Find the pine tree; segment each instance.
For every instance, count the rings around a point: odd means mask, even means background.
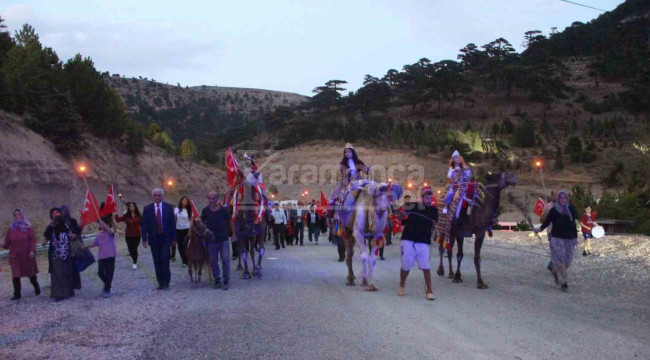
[[[561,149],[559,147],[556,151],[555,161],[554,168],[556,170],[560,170],[564,168],[564,166]]]

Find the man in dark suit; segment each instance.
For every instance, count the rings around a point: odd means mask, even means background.
[[[151,247],[151,249],[158,285],[158,290],[168,290],[171,276],[169,264],[170,264],[170,245],[176,246],[176,231],[174,211],[172,205],[163,201],[164,191],[158,188],[152,191],[153,203],[144,207],[142,215],[141,231],[142,235],[142,243],[144,248]]]

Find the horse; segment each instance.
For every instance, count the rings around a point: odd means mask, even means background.
[[[191,284],[199,284],[201,280],[203,265],[207,263],[209,276],[211,279],[211,272],[209,269],[208,252],[204,241],[213,241],[213,234],[207,227],[200,218],[195,218],[192,222],[189,235],[187,236],[186,251],[188,262],[188,272]]]
[[[353,262],[354,248],[357,244],[361,252],[362,270],[361,276],[362,280],[361,286],[365,286],[367,291],[375,291],[380,290],[373,284],[373,275],[379,248],[384,246],[385,241],[384,234],[384,229],[386,225],[392,197],[400,198],[402,189],[397,185],[392,185],[385,183],[378,183],[367,180],[359,180],[352,183],[352,189],[345,197],[339,212],[339,216],[343,229],[343,239],[346,251],[346,263],[348,270],[346,285],[355,286],[355,277],[353,269]],[[371,249],[369,254],[367,239],[370,241]]]
[[[464,238],[475,235],[474,253],[474,263],[477,275],[477,288],[482,289],[487,289],[488,285],[483,281],[481,274],[481,251],[486,231],[489,227],[494,226],[499,206],[501,191],[511,185],[516,185],[517,181],[515,174],[511,171],[497,174],[487,174],[486,179],[487,185],[481,187],[486,196],[482,204],[473,204],[471,214],[469,215],[462,211],[459,219],[455,219],[452,224],[449,237],[450,245],[448,251],[449,273],[449,278],[452,278],[454,283],[458,283],[463,282],[460,269],[463,256],[463,248]],[[440,276],[444,276],[443,256],[443,245],[442,241],[439,246],[440,261],[437,273]],[[457,259],[457,268],[454,274],[452,265],[453,247],[455,242],[458,242]]]
[[[237,204],[233,211],[233,217],[232,221],[233,229],[233,241],[238,241],[239,257],[240,263],[237,268],[237,272],[243,270],[241,279],[252,279],[248,266],[248,255],[250,255],[253,270],[252,277],[262,278],[262,261],[265,251],[264,243],[266,232],[268,210],[265,205],[267,202],[259,183],[259,178],[256,172],[250,172],[248,175],[239,177],[239,182],[232,191],[234,200]],[[258,253],[257,264],[255,260],[255,254],[256,250]],[[242,261],[244,265],[243,269],[241,266]],[[238,188],[244,191],[235,190]]]

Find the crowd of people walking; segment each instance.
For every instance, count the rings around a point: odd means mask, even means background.
[[[168,290],[171,277],[170,262],[174,262],[178,253],[183,267],[188,266],[187,248],[193,221],[201,221],[214,235],[214,239],[206,243],[212,276],[214,280],[213,287],[228,290],[230,285],[230,260],[239,257],[236,244],[231,241],[232,227],[229,209],[216,191],[207,194],[208,203],[198,217],[190,205],[190,198],[183,196],[176,207],[164,201],[164,189],[153,189],[152,202],[144,207],[141,213],[136,202],[126,202],[121,214],[107,214],[98,220],[99,231],[95,233],[91,242],[84,244],[82,237],[83,229],[76,220],[70,216],[69,208],[64,205],[50,209],[49,215],[50,221],[43,234],[41,245],[48,248],[48,272],[51,277],[50,297],[58,302],[74,296],[75,292],[82,288],[80,270],[76,265],[77,259],[86,256],[85,251],[96,247],[97,274],[104,285],[100,296],[107,299],[111,296],[117,253],[116,224],[124,223],[124,238],[133,271],[138,270],[139,250],[140,246],[151,251],[158,290]],[[271,241],[271,234],[277,250],[288,245],[305,245],[304,227],[307,227],[308,242],[316,244],[329,229],[327,219],[316,212],[315,200],[306,207],[301,201],[295,205],[280,206],[277,202],[270,214],[267,240]],[[2,247],[9,250],[9,257],[14,293],[11,299],[16,301],[22,297],[21,278],[28,277],[36,295],[40,295],[41,291],[37,276],[39,271],[36,259],[37,236],[23,209],[15,209]]]
[[[103,283],[102,297],[110,298],[117,256],[116,223],[125,223],[124,237],[134,272],[138,269],[139,245],[151,251],[158,290],[169,290],[171,277],[170,262],[175,262],[177,252],[184,267],[190,265],[187,251],[190,240],[202,238],[192,227],[201,225],[201,234],[210,234],[210,239],[204,243],[214,281],[213,287],[228,290],[230,286],[230,260],[238,258],[239,252],[234,237],[234,218],[229,197],[213,191],[207,194],[208,204],[199,213],[188,196],[182,196],[176,207],[164,201],[164,189],[157,188],[152,191],[152,202],[144,207],[142,213],[135,202],[126,202],[120,215],[106,214],[98,220],[99,230],[90,244],[84,245],[82,238],[82,228],[70,214],[68,206],[59,206],[49,210],[50,221],[43,234],[42,245],[48,245],[48,272],[51,278],[50,297],[58,302],[74,296],[82,287],[80,273],[95,259],[88,250],[97,246],[97,274]],[[391,197],[385,231],[385,245],[391,245],[395,233],[401,232],[401,265],[398,295],[404,295],[406,280],[415,263],[423,273],[426,287],[426,299],[434,300],[431,282],[429,251],[439,218],[436,200],[432,188],[425,186],[419,194],[419,201],[413,202],[408,194],[400,205]],[[323,236],[337,247],[339,263],[346,260],[346,246],[341,228],[344,219],[320,208],[313,199],[309,204],[298,202],[272,203],[270,211],[263,211],[267,231],[263,239],[273,242],[277,251],[292,246],[318,245]],[[576,224],[579,219],[585,241],[583,256],[590,253],[591,230],[596,224],[591,214],[589,205],[580,219],[570,202],[567,191],[560,191],[544,210],[542,224],[535,233],[551,227],[549,241],[551,257],[548,267],[561,289],[568,290],[568,274],[577,240]],[[37,236],[24,211],[16,208],[2,246],[9,251],[9,261],[14,292],[11,300],[22,298],[21,278],[28,277],[37,296],[42,292],[36,275],[39,271],[36,260]],[[460,220],[461,211],[471,211],[473,185],[470,171],[456,151],[450,161],[447,190],[437,241],[448,241],[451,224]],[[331,202],[345,207],[352,180],[368,173],[368,169],[358,157],[353,147],[346,143],[341,169],[343,179],[347,181],[333,191]],[[380,260],[385,260],[384,247],[380,246],[377,252]]]

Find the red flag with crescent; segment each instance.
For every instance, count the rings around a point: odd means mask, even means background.
[[[100,211],[100,216],[103,217],[110,214],[117,212],[117,205],[115,200],[114,189],[113,185],[111,184],[109,188],[109,191],[104,204],[104,208]]]
[[[541,198],[538,198],[533,212],[538,216],[542,217],[543,210],[546,204],[545,203]]]
[[[239,165],[230,148],[228,148],[225,159],[225,163],[227,170],[227,179],[228,183],[231,187],[235,185],[235,179],[239,170]]]
[[[190,200],[190,204],[192,213],[192,218],[195,219],[199,218],[200,216],[196,207],[192,200]]]
[[[97,201],[95,197],[91,191],[87,189],[87,192],[83,207],[80,211],[81,213],[81,227],[84,227],[86,225],[91,224],[99,220],[98,212],[97,210],[99,206]]]
[[[320,202],[319,206],[321,215],[323,215],[327,213],[328,209],[328,201],[322,189],[321,191],[320,198]]]
[[[391,229],[393,234],[401,233],[402,231],[402,225],[397,215],[395,214],[391,214],[390,217],[391,217],[392,225],[392,229]]]

